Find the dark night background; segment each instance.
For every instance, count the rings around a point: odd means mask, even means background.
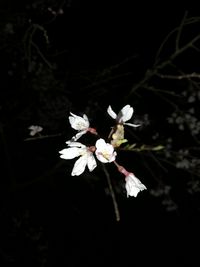
[[[200,14],[184,9],[171,12],[135,9],[118,13],[100,9],[95,13],[81,9],[78,1],[35,0],[20,3],[9,1],[1,1],[0,18],[0,61],[1,79],[0,102],[0,148],[1,164],[0,207],[0,266],[140,266],[199,266],[199,200],[200,184],[199,135],[200,131],[199,114],[200,88],[199,87],[200,59],[199,55],[200,43],[198,39],[192,43],[193,38],[199,35]],[[60,160],[58,151],[66,147],[65,143],[74,133],[69,124],[68,117],[70,111],[78,115],[87,114],[93,127],[106,139],[113,122],[105,112],[109,104],[117,111],[127,104],[133,105],[135,112],[133,118],[133,123],[142,123],[140,128],[127,128],[125,133],[130,145],[136,143],[136,149],[132,151],[118,151],[118,161],[135,174],[147,186],[147,190],[139,193],[137,198],[131,197],[127,198],[122,178],[113,165],[107,166],[116,196],[121,217],[120,221],[116,222],[114,210],[105,175],[100,164],[91,174],[87,171],[75,178],[70,175],[75,160]],[[28,126],[39,125],[44,128],[40,135],[30,136]],[[156,62],[155,58],[161,44],[168,34],[176,29],[165,42]],[[93,142],[92,136],[84,137],[81,142]],[[183,51],[179,49],[189,42],[188,47]],[[141,151],[142,144],[150,148]],[[152,149],[159,146],[164,146],[159,151]],[[186,78],[172,78],[179,75]],[[186,76],[195,73],[196,77]]]

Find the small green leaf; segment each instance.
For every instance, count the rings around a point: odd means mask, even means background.
[[[161,145],[159,145],[151,149],[154,151],[158,151],[164,149],[165,147]]]

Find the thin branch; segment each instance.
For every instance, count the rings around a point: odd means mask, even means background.
[[[155,57],[155,61],[154,65],[157,65],[160,60],[159,55],[160,57],[161,51],[162,51],[164,46],[167,42],[173,33],[174,34],[176,32],[177,28],[176,28],[172,30],[165,38],[161,44],[157,52]]]
[[[193,47],[194,46],[194,42],[195,44],[200,38],[200,34],[196,36],[191,40],[191,41],[186,44],[181,48],[180,48],[174,52],[170,58],[170,61],[174,60],[174,59],[189,48]]]
[[[165,45],[170,38],[176,31],[180,31],[180,27],[181,26],[177,27],[170,32],[165,38],[161,44],[156,54],[155,58],[155,62],[154,66],[157,65],[160,59],[159,57]],[[200,17],[193,17],[186,19],[183,26],[186,26],[192,24],[198,23],[200,21]]]
[[[43,60],[48,66],[48,67],[52,69],[53,67],[51,64],[45,57],[37,45],[32,41],[32,45],[36,50],[37,52]]]
[[[192,72],[194,73],[179,75],[165,75],[158,73],[155,74],[161,78],[166,79],[173,79],[178,80],[185,79],[196,78],[200,79],[200,73]]]
[[[51,138],[55,137],[62,136],[61,132],[60,134],[48,135],[43,135],[35,137],[32,137],[24,139],[24,141],[30,141],[44,139]]]
[[[191,40],[180,48],[176,49],[168,59],[164,61],[157,65],[158,61],[157,59],[156,62],[152,68],[152,69],[147,70],[143,78],[138,83],[134,85],[127,96],[128,99],[138,88],[140,88],[146,84],[152,77],[158,73],[158,71],[166,67],[172,63],[177,57],[188,49],[194,47],[196,42],[200,39],[200,34],[196,36]],[[175,31],[174,29],[173,33]]]
[[[158,91],[154,90],[150,90],[166,102],[168,103],[176,109],[174,110],[179,110],[180,112],[180,110],[177,104],[176,104],[162,94],[157,90]],[[148,88],[147,85],[145,88],[149,89]]]
[[[200,52],[200,49],[194,45],[192,45],[192,48],[198,52]]]
[[[168,171],[160,162],[155,155],[151,152],[148,153],[148,154],[160,167],[165,173],[168,173]]]
[[[183,170],[189,173],[198,177],[200,177],[200,174],[197,172],[190,171],[189,169],[183,168],[185,169],[181,168],[177,168],[175,163],[172,162],[163,158],[159,157],[159,160],[168,164],[172,166],[177,169]]]
[[[140,154],[140,158],[141,158],[144,165],[151,175],[156,181],[160,182],[158,178],[157,177],[157,176],[147,162],[144,156],[145,155]]]
[[[188,12],[186,11],[179,27],[176,39],[176,50],[179,50],[179,46],[181,34],[182,33],[183,27],[185,23],[185,22]]]
[[[38,46],[33,42],[33,38],[35,34],[36,31],[39,30],[42,32],[46,42],[46,44],[49,44],[49,39],[47,33],[47,32],[43,27],[38,24],[31,24],[27,31],[26,32],[24,36],[23,40],[25,47],[25,55],[28,61],[29,67],[31,66],[32,48],[33,47],[35,48],[37,52],[45,63],[50,67],[48,68],[53,68],[53,67],[50,63],[45,57]],[[27,47],[26,45],[27,42]]]
[[[111,181],[110,176],[104,164],[102,164],[102,168],[105,174],[109,188],[112,199],[114,210],[115,211],[116,221],[120,221],[120,214],[118,206],[116,199],[116,198],[113,188]]]
[[[153,86],[149,86],[146,85],[142,87],[144,88],[151,91],[158,92],[165,94],[171,95],[175,97],[179,97],[180,98],[181,97],[180,93],[179,95],[175,93],[172,91],[167,90],[163,89],[159,89]]]
[[[132,72],[126,72],[128,73],[124,73],[108,77],[108,78],[103,79],[99,81],[100,80],[95,81],[88,85],[81,88],[80,87],[80,91],[84,91],[84,90],[92,88],[96,86],[100,86],[101,85],[106,84],[114,80],[126,77],[127,76],[131,76],[132,74]],[[98,77],[99,76],[95,77],[98,78]],[[102,89],[103,88],[99,89],[102,90]]]

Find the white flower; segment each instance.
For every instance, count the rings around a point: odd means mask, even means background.
[[[67,142],[67,143],[70,148],[67,148],[60,151],[58,152],[62,155],[59,156],[64,159],[72,159],[76,157],[81,157],[75,162],[71,175],[73,176],[77,176],[81,175],[84,171],[87,165],[90,172],[93,171],[96,166],[97,166],[96,161],[94,157],[92,152],[89,149],[89,148],[82,144],[78,142]]]
[[[110,105],[109,106],[107,110],[108,113],[111,117],[117,121],[117,123],[126,125],[134,127],[137,127],[141,125],[138,125],[130,123],[126,123],[126,121],[130,120],[132,116],[134,111],[132,107],[129,105],[124,106],[118,114],[118,115],[113,111]]]
[[[89,121],[87,115],[84,114],[83,117],[78,116],[70,112],[71,116],[69,116],[69,121],[70,123],[72,128],[78,131],[79,131],[72,139],[73,141],[77,141],[82,135],[86,133],[89,127]]]
[[[44,129],[40,126],[35,126],[33,125],[27,128],[30,130],[31,130],[29,134],[29,135],[33,136],[42,131]]]
[[[132,196],[136,197],[139,192],[140,191],[144,191],[142,190],[147,189],[145,185],[141,183],[141,181],[136,177],[135,176],[133,173],[129,173],[126,177],[125,180],[126,182],[125,187],[127,191],[127,198],[128,196]]]
[[[111,144],[107,143],[106,143],[104,139],[101,138],[97,140],[95,145],[96,149],[95,153],[98,160],[104,163],[106,163],[111,162],[115,160],[117,154],[114,150],[114,148]]]

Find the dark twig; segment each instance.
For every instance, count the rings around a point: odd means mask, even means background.
[[[116,199],[116,198],[112,185],[111,181],[110,176],[104,164],[102,164],[102,168],[106,176],[107,181],[109,188],[113,203],[115,213],[116,219],[116,221],[120,221],[120,215],[118,205]]]
[[[196,78],[200,79],[200,73],[198,73],[192,72],[194,73],[179,75],[165,75],[158,73],[156,73],[157,76],[164,79],[171,79],[178,80],[185,79]]]

